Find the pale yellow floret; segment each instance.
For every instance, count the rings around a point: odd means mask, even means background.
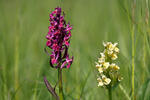
[[[118,58],[116,54],[114,52],[111,56],[112,61],[113,60],[116,60]]]
[[[96,62],[95,61],[96,65],[96,68],[98,68],[102,66],[102,65]]]
[[[105,58],[105,54],[104,53],[100,53],[101,57],[101,58]]]
[[[101,67],[98,68],[99,73],[102,73],[103,72],[103,68]]]
[[[104,62],[103,67],[105,69],[107,69],[109,66],[110,65],[109,62]]]
[[[96,62],[96,68],[98,69],[99,73],[102,73],[103,71],[102,65]]]
[[[114,48],[119,44],[117,43],[111,44],[113,43],[109,42],[108,41],[107,46],[109,50],[114,50]]]
[[[119,70],[121,68],[119,66],[114,63],[113,62],[110,66],[111,69],[115,70]]]
[[[110,55],[114,54],[113,53],[113,51],[111,50],[107,50],[107,54]]]
[[[102,80],[105,80],[107,77],[103,74],[101,74]]]
[[[102,77],[102,79],[105,85],[108,85],[111,81],[111,79],[106,77],[104,74]]]
[[[106,78],[104,81],[105,86],[106,85],[110,84],[111,80],[110,78]]]
[[[101,63],[101,64],[105,62],[105,58],[103,57],[99,58],[98,57],[98,62]]]
[[[103,86],[104,85],[101,78],[97,78],[98,84],[98,86]]]
[[[104,41],[103,44],[105,48],[107,45]]]
[[[120,67],[116,65],[112,68],[115,70],[119,70],[120,68]]]
[[[113,64],[110,64],[110,67],[112,70],[115,65],[115,63],[111,63]]]
[[[107,47],[108,48],[110,44],[113,44],[110,42],[103,42],[104,47]]]
[[[111,49],[117,46],[119,44],[117,43],[112,44],[111,42],[103,42],[104,47],[107,47]]]
[[[114,50],[116,53],[119,53],[119,48],[115,47]]]
[[[114,43],[113,47],[114,46],[115,48],[118,44],[119,43]]]
[[[111,43],[108,45],[108,49],[111,51],[114,49],[114,45]]]

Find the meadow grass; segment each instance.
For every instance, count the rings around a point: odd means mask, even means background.
[[[147,0],[136,0],[134,32],[134,35],[131,35],[132,31],[132,7],[133,1],[129,0],[61,0],[63,1],[51,0],[0,0],[0,100],[53,100],[52,95],[47,90],[43,80],[43,76],[46,76],[50,83],[54,86],[57,81],[57,77],[58,75],[57,70],[51,68],[49,64],[49,57],[45,54],[44,49],[46,42],[45,37],[48,31],[49,21],[49,13],[55,9],[59,4],[66,13],[65,19],[73,25],[71,44],[69,50],[70,54],[74,56],[74,61],[70,69],[63,69],[62,73],[63,75],[63,88],[65,96],[65,100],[108,100],[107,89],[97,87],[97,71],[95,67],[95,62],[100,55],[99,54],[103,49],[102,42],[107,41],[118,42],[120,50],[119,58],[117,63],[120,67],[120,72],[124,79],[122,81],[119,87],[112,89],[112,100],[123,100],[130,99],[132,94],[132,68],[133,49],[132,48],[134,41],[134,97],[137,100],[150,100],[150,61],[149,63],[150,55],[150,36],[149,15],[150,2]],[[58,87],[56,87],[56,91],[58,94]]]

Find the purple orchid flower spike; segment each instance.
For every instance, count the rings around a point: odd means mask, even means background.
[[[66,26],[66,21],[64,19],[64,13],[62,16],[62,12],[61,8],[57,7],[49,16],[50,17],[49,21],[50,21],[49,31],[47,35],[46,36],[47,41],[46,46],[52,49],[50,57],[50,65],[54,68],[69,68],[73,61],[73,57],[69,58],[68,49],[70,45],[70,42],[71,34],[72,27],[69,22]]]
[[[70,57],[68,51],[70,44],[71,33],[72,27],[69,22],[67,25],[66,22],[64,18],[64,12],[62,15],[62,11],[61,8],[58,7],[49,15],[50,19],[49,18],[50,24],[48,34],[46,36],[47,41],[46,46],[47,48],[48,46],[51,50],[51,52],[50,56],[45,47],[45,51],[50,57],[50,63],[51,67],[56,68],[58,68],[58,81],[55,86],[54,89],[52,86],[44,76],[44,82],[48,90],[56,99],[57,100],[64,100],[63,92],[62,77],[62,68],[70,68],[71,65],[73,61],[73,57]],[[59,87],[59,98],[55,91],[55,87],[56,87],[58,83]]]

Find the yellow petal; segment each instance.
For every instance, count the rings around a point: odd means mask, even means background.
[[[119,53],[119,48],[115,47],[114,50],[116,53]]]

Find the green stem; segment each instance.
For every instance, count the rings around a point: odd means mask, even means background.
[[[8,94],[7,89],[7,83],[6,85],[7,81],[7,79],[6,72],[7,74],[6,69],[6,53],[4,45],[1,44],[0,45],[2,45],[2,48],[0,48],[2,51],[3,52],[1,56],[2,56],[3,59],[2,60],[3,64],[2,62],[2,70],[3,68],[2,72],[3,84],[3,90],[4,96],[3,94],[4,97],[3,98],[4,100],[8,99],[7,96],[7,92]],[[1,66],[0,65],[0,67],[1,67]]]
[[[134,43],[135,39],[134,37],[135,35],[135,31],[134,33],[135,29],[135,12],[136,0],[134,0],[132,8],[132,23],[133,27],[132,25],[132,31],[131,35],[132,39],[132,100],[134,100],[134,73],[135,67],[134,69],[135,65],[135,41]]]
[[[58,74],[59,86],[59,98],[60,100],[64,100],[63,90],[62,77],[62,69],[60,68],[58,68]]]
[[[110,86],[108,89],[109,100],[112,100],[112,88]]]
[[[135,54],[134,50],[135,52],[134,44],[134,26],[133,26],[132,39],[132,100],[134,100],[134,72],[135,68],[134,70],[135,65],[134,63],[135,57],[134,59],[135,55]]]
[[[143,83],[145,78],[144,79],[145,75],[146,70],[145,72],[146,66],[146,41],[145,36],[146,38],[145,34],[147,33],[144,33],[144,37],[143,44],[144,42],[143,47],[143,63],[142,67],[143,71],[141,77],[142,82],[141,80],[142,84]]]
[[[14,88],[16,93],[15,96],[15,100],[19,100],[19,92],[17,92],[19,85],[19,34],[20,30],[19,15],[19,4],[18,0],[16,0],[16,5],[17,3],[16,8],[16,15],[15,30],[15,41],[14,56]]]

